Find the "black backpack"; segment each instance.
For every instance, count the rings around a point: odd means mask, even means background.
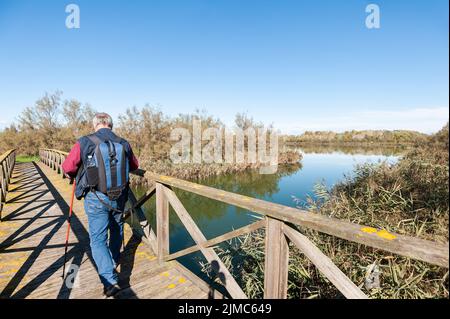
[[[76,194],[78,199],[85,195],[89,191],[98,191],[108,196],[111,200],[115,200],[119,198],[128,185],[129,179],[129,161],[125,147],[121,142],[121,139],[113,140],[104,140],[93,134],[86,137],[96,146],[89,154],[84,154],[82,171],[78,180],[80,191]]]

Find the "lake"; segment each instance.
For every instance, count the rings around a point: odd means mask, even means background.
[[[296,207],[303,204],[309,196],[314,198],[314,186],[320,182],[329,188],[346,177],[351,175],[355,165],[371,162],[387,161],[394,163],[402,153],[402,149],[388,148],[360,148],[348,147],[344,148],[322,147],[304,147],[295,149],[304,154],[300,164],[283,167],[279,166],[277,174],[261,175],[257,170],[243,173],[226,175],[203,180],[199,183],[220,189],[277,203],[292,207]],[[173,189],[205,236],[209,239],[256,221],[255,214],[246,210],[203,197],[175,189]],[[170,217],[170,253],[192,246],[194,243],[176,215],[171,208]],[[201,275],[198,261],[203,259],[199,252],[177,259],[196,274]],[[153,227],[155,226],[155,200],[153,199],[145,204],[144,210]],[[136,196],[141,196],[146,189],[134,189]],[[298,198],[296,202],[293,197]]]

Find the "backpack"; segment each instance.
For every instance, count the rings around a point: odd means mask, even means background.
[[[108,196],[110,200],[116,200],[121,196],[123,191],[127,188],[129,180],[129,160],[125,148],[120,139],[114,140],[103,140],[94,134],[87,136],[95,146],[94,150],[89,155],[88,153],[84,163],[85,183],[82,187],[87,191],[98,191]]]

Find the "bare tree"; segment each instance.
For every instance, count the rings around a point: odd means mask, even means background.
[[[37,145],[42,144],[53,147],[55,143],[55,139],[54,138],[57,133],[59,127],[58,118],[60,104],[60,100],[62,92],[57,90],[55,93],[51,94],[45,93],[44,97],[36,101],[34,107],[27,107],[19,117],[19,125],[21,130],[29,134],[32,134],[34,140]]]

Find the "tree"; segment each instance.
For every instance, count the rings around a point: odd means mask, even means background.
[[[56,143],[55,138],[59,127],[58,118],[62,91],[57,91],[52,94],[45,93],[44,97],[36,101],[34,107],[27,107],[19,117],[19,126],[22,131],[33,136],[33,147],[35,152],[37,152],[36,146],[41,145],[45,145],[48,147],[54,147]]]

